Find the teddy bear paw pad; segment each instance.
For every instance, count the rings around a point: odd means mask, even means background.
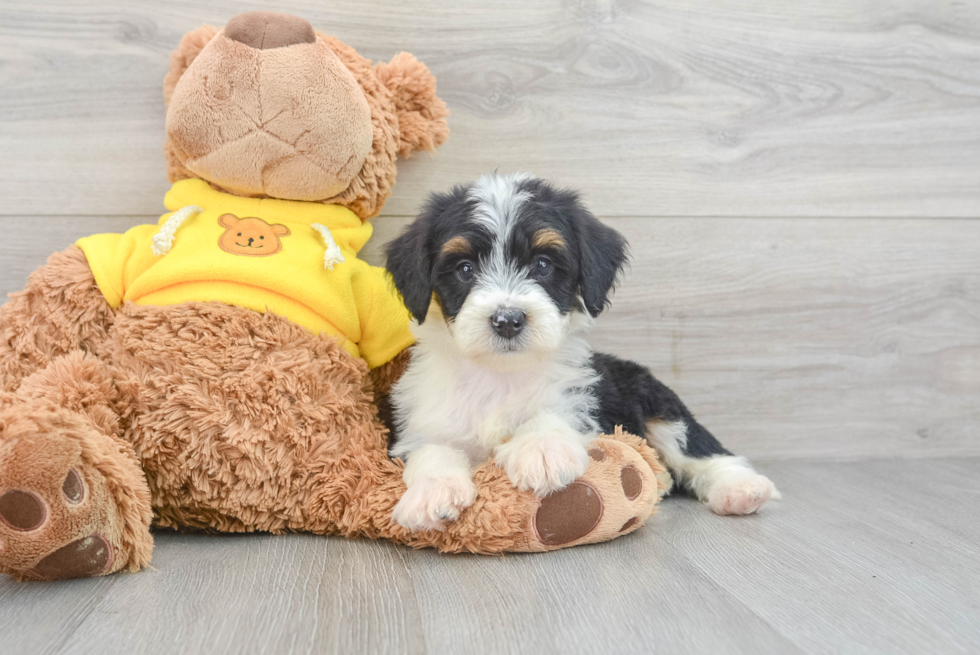
[[[0,473],[6,479],[0,480],[0,564],[22,578],[50,580],[94,576],[110,571],[114,561],[115,548],[111,540],[109,495],[100,473],[77,462],[65,462],[63,467],[12,467]],[[15,475],[11,471],[26,471],[27,475]]]
[[[629,465],[622,468],[620,474],[621,484],[624,494],[628,500],[633,500],[639,496],[643,488],[643,481],[641,475],[635,466]]]
[[[60,548],[46,556],[34,566],[33,571],[43,578],[48,579],[67,579],[99,575],[108,569],[112,560],[112,547],[105,539],[98,535],[91,535],[84,538],[76,540]]]
[[[84,484],[81,477],[75,469],[70,469],[62,486],[63,493],[67,502],[73,505],[81,503],[84,498]]]
[[[47,515],[47,511],[43,503],[34,493],[18,490],[9,490],[0,497],[0,519],[15,531],[26,532],[36,530],[44,524]]]
[[[534,527],[540,542],[547,546],[558,546],[572,542],[589,534],[598,524],[602,517],[603,509],[602,501],[597,491],[588,483],[576,481],[567,487],[544,498],[534,518]]]
[[[544,497],[532,518],[532,528],[539,544],[537,549],[550,549],[564,546],[604,541],[637,529],[653,512],[660,496],[658,484],[654,472],[633,446],[614,439],[601,438],[594,441],[587,450],[591,463],[586,473],[564,489]]]

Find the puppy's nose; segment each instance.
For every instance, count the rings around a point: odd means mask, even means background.
[[[526,324],[526,314],[520,310],[512,309],[500,309],[491,318],[491,324],[496,334],[506,339],[512,339],[518,335],[523,329]]]
[[[284,13],[261,11],[241,13],[229,20],[224,31],[226,37],[257,49],[271,49],[304,43],[315,43],[316,37],[312,25],[304,19]]]

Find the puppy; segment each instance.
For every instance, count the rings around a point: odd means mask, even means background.
[[[617,425],[652,442],[678,484],[721,514],[751,514],[776,493],[773,484],[723,447],[672,392],[638,364],[591,351],[584,336],[606,304],[626,258],[626,243],[620,234],[597,221],[575,194],[529,176],[494,174],[430,198],[418,219],[387,247],[387,268],[416,322],[416,342],[408,369],[391,391],[394,422],[391,455],[404,458],[407,490],[394,510],[393,519],[410,530],[441,530],[476,499],[470,468],[494,456],[515,487],[544,496],[568,485],[587,470],[587,444],[601,432],[612,432]]]

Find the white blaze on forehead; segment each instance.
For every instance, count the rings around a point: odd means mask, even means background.
[[[502,175],[494,173],[482,177],[473,184],[467,195],[474,202],[473,219],[487,229],[492,239],[492,249],[489,259],[485,262],[478,281],[478,286],[516,291],[524,276],[513,266],[508,266],[505,256],[505,248],[518,217],[521,206],[532,197],[530,193],[519,188],[520,183],[532,179],[531,174],[519,173]]]
[[[495,239],[495,245],[503,246],[517,217],[520,206],[530,198],[530,194],[519,189],[519,183],[532,179],[529,174],[520,173],[501,175],[495,173],[481,177],[468,191],[469,198],[475,202],[474,219],[485,226]]]

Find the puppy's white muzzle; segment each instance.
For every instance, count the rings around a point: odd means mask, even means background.
[[[528,281],[521,285],[520,292],[489,288],[485,285],[475,287],[450,325],[450,331],[456,346],[466,357],[490,368],[510,370],[532,366],[540,362],[541,358],[555,352],[560,348],[568,333],[569,317],[562,314],[549,295],[536,283]]]

